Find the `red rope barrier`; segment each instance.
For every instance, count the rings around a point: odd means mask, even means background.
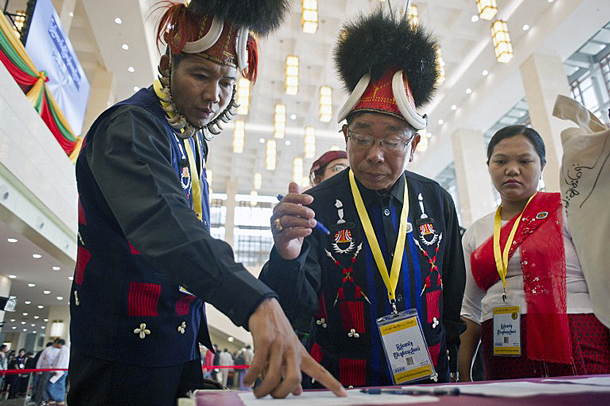
[[[68,371],[68,369],[10,369],[6,370],[0,370],[0,376],[3,375],[28,374],[27,373],[47,372],[62,371]]]

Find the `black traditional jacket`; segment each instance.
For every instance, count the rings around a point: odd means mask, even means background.
[[[308,348],[312,356],[317,360],[345,385],[362,386],[391,385],[392,381],[375,319],[391,313],[387,290],[376,265],[354,204],[348,176],[349,170],[345,171],[306,192],[315,197],[310,207],[316,212],[316,218],[331,230],[330,236],[316,230],[305,239],[299,258],[291,261],[283,260],[274,249],[260,276],[262,280],[279,294],[281,304],[292,321],[307,317],[312,319]],[[460,334],[464,328],[460,313],[465,281],[465,271],[456,210],[450,195],[435,181],[407,171],[388,194],[380,194],[357,183],[389,271],[397,239],[401,211],[403,206],[405,178],[409,194],[409,221],[401,271],[396,294],[398,311],[416,308],[439,380],[447,381],[449,377],[448,351],[456,358]],[[311,381],[306,378],[304,385],[311,388]]]
[[[76,165],[79,199],[79,239],[77,263],[71,294],[71,349],[101,359],[139,366],[171,366],[199,358],[198,340],[212,349],[206,325],[203,299],[225,313],[237,325],[246,326],[250,315],[262,300],[275,294],[240,264],[235,263],[231,247],[225,242],[212,238],[209,232],[209,192],[203,163],[208,149],[203,139],[199,151],[193,139],[184,141],[177,138],[167,122],[153,89],[149,87],[104,112],[93,125],[87,135]],[[203,217],[199,222],[192,208],[194,182],[200,182]],[[191,173],[185,151],[187,141],[195,152],[200,178]]]

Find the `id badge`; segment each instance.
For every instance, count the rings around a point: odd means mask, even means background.
[[[520,315],[519,306],[514,306],[504,303],[493,308],[493,339],[494,343],[493,352],[493,356],[513,356],[517,357],[521,355]]]
[[[396,315],[391,314],[377,319],[377,324],[382,340],[384,350],[394,384],[397,385],[436,376],[435,371],[417,312],[414,308],[409,310],[400,312]]]

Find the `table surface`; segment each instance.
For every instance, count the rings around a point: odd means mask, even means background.
[[[551,406],[610,406],[610,387],[608,392],[592,392],[573,394],[551,395],[540,395],[524,397],[498,397],[478,396],[462,394],[458,396],[439,396],[440,401],[432,403],[421,403],[430,406],[445,406],[449,405],[456,406]],[[211,392],[197,392],[197,406],[245,406],[236,391],[217,391]],[[469,383],[462,383],[444,384],[443,386],[456,386],[485,383],[516,382],[539,382],[546,378],[530,379],[499,381],[485,381]],[[585,378],[585,375],[580,377],[566,377],[565,379]],[[595,375],[599,377],[610,377],[610,375]],[[442,385],[420,385],[424,386],[440,386]],[[409,405],[416,405],[419,403],[409,403]],[[279,400],[278,405],[283,404]],[[554,377],[551,379],[562,379]]]

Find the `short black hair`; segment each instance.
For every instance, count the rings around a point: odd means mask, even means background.
[[[522,135],[526,137],[534,147],[535,150],[541,161],[541,166],[544,167],[546,163],[546,159],[545,157],[546,151],[544,141],[538,132],[532,128],[524,125],[511,125],[498,130],[493,136],[488,144],[487,153],[487,165],[497,144],[503,140],[509,138],[520,135]]]

